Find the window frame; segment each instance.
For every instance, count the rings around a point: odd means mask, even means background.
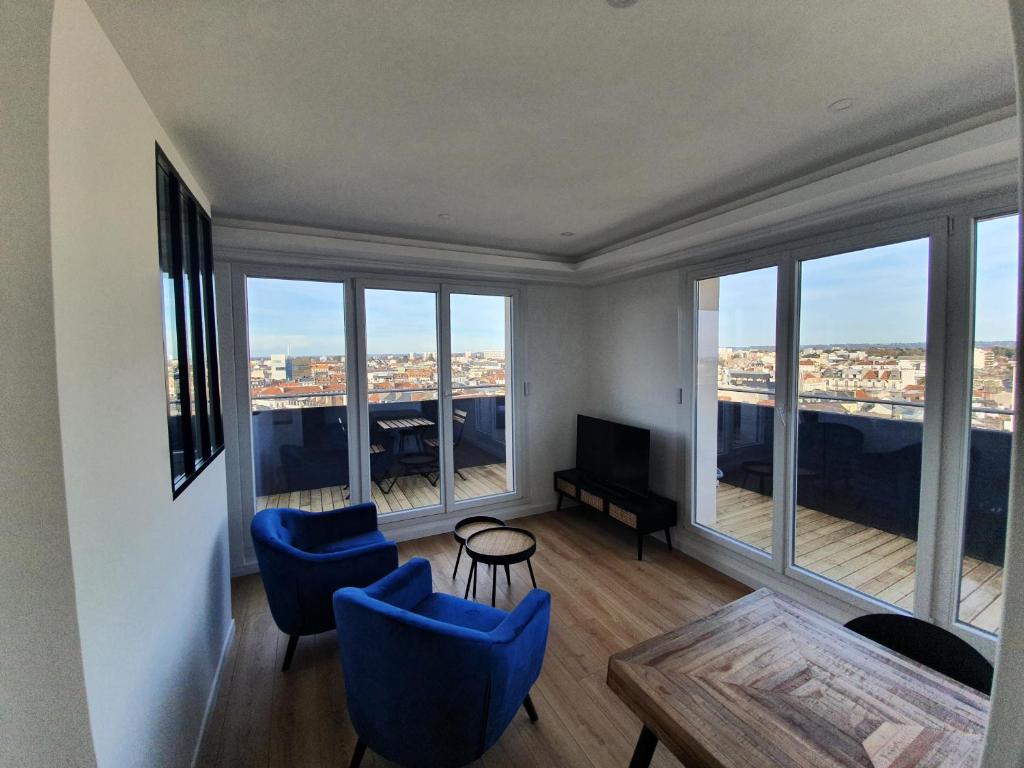
[[[999,636],[957,620],[967,475],[966,453],[969,441],[970,399],[963,396],[970,386],[970,356],[973,333],[974,224],[977,220],[1020,212],[1015,190],[947,198],[944,203],[854,222],[840,222],[829,232],[818,221],[812,234],[743,251],[734,251],[699,257],[680,269],[680,456],[685,457],[678,467],[684,513],[679,522],[708,562],[746,580],[751,579],[802,595],[837,616],[869,612],[908,612],[792,565],[795,512],[793,482],[786,471],[795,461],[797,394],[791,371],[798,352],[800,262],[921,237],[931,237],[929,261],[928,336],[927,365],[936,373],[930,379],[923,442],[921,511],[918,523],[918,557],[914,615],[950,630],[991,658]],[[690,450],[695,433],[696,284],[698,280],[772,266],[778,266],[776,373],[775,509],[773,551],[770,559],[761,551],[695,523],[694,450]]]
[[[483,280],[435,279],[411,276],[398,277],[323,263],[282,263],[248,256],[219,262],[225,301],[218,306],[225,324],[224,353],[231,360],[235,371],[249,370],[248,312],[246,287],[248,278],[304,280],[343,283],[345,287],[345,321],[349,414],[350,489],[353,503],[372,501],[369,459],[363,453],[363,445],[369,446],[369,429],[366,405],[366,358],[363,288],[438,292],[439,414],[445,400],[441,395],[446,376],[450,376],[450,362],[441,355],[448,342],[447,296],[451,293],[469,293],[506,296],[512,299],[512,357],[506,397],[511,399],[513,441],[513,492],[455,502],[451,488],[438,505],[379,514],[380,524],[398,524],[415,519],[441,519],[521,502],[528,495],[524,487],[529,457],[524,450],[528,428],[523,391],[527,369],[523,320],[527,313],[525,292],[515,283]],[[250,398],[248,376],[235,375],[232,384],[228,430],[231,439],[238,439],[238,458],[228,463],[230,491],[246,527],[255,513],[255,486],[252,425],[249,410]],[[242,562],[252,564],[254,555],[246,528],[241,532]],[[450,419],[441,418],[440,431],[449,431]]]
[[[949,329],[950,346],[954,351],[947,363],[946,378],[955,383],[956,395],[948,398],[945,419],[955,427],[950,429],[944,456],[947,477],[945,491],[950,512],[940,549],[954,553],[942,562],[935,581],[942,586],[943,599],[935,608],[944,626],[970,642],[980,639],[997,644],[999,635],[959,619],[959,609],[966,530],[972,420],[973,356],[976,311],[977,225],[987,219],[1022,214],[1019,205],[996,198],[956,209],[951,215],[951,239],[956,241],[956,246],[951,248],[949,294],[950,308],[963,320]],[[1014,417],[1018,416],[1019,404],[1015,404]],[[1024,297],[1018,295],[1018,306]]]
[[[168,445],[172,500],[177,498],[224,449],[224,433],[221,401],[216,322],[212,233],[210,217],[160,147],[156,143],[154,173],[156,191],[157,241],[159,250],[163,224],[160,196],[161,173],[167,177],[168,187],[169,232],[165,233],[170,250],[169,272],[160,271],[161,282],[169,276],[173,284],[174,333],[177,346],[180,424],[184,472],[175,476],[174,455],[170,426],[172,393],[169,389],[166,371],[167,351],[167,325],[163,329],[165,395],[168,421]],[[198,453],[192,415],[194,404],[200,442]],[[187,270],[194,279],[189,279],[186,311],[185,274]],[[163,314],[168,311],[161,290],[161,303]],[[190,345],[188,329],[189,321],[192,329]]]

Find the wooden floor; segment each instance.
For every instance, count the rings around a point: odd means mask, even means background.
[[[749,592],[746,587],[701,564],[649,540],[644,562],[635,561],[635,540],[629,531],[580,511],[570,510],[516,520],[537,535],[538,547],[533,563],[539,585],[552,593],[552,619],[543,672],[531,694],[541,719],[535,725],[521,712],[495,746],[475,765],[496,768],[535,766],[567,768],[622,768],[628,764],[641,724],[605,685],[608,655],[704,615]],[[356,736],[346,715],[345,693],[333,632],[301,640],[289,673],[279,671],[287,640],[273,624],[258,575],[234,580],[233,596],[236,636],[198,762],[201,768],[238,766],[323,768],[347,765]],[[452,580],[456,548],[450,534],[400,544],[400,560],[420,555],[432,560],[435,590],[462,595],[466,568]],[[513,566],[511,589],[498,579],[498,606],[508,610],[530,589],[526,566]],[[652,764],[661,768],[678,768],[679,763],[661,746]],[[363,766],[392,765],[368,751]],[[488,593],[487,577],[481,575],[481,586]]]
[[[386,494],[377,483],[372,483],[372,499],[382,513],[405,510],[440,504],[439,488],[422,475],[402,476]],[[290,507],[316,512],[340,508],[348,503],[347,490],[339,486],[334,486],[258,497],[256,510],[277,507]],[[506,467],[505,463],[499,463],[460,469],[463,476],[455,475],[455,495],[457,500],[489,496],[505,492],[507,488]],[[384,487],[389,487],[391,481],[385,481]]]
[[[879,530],[804,507],[797,507],[796,544],[796,565],[903,608],[912,609],[916,571],[916,542],[908,538]],[[770,552],[772,545],[772,499],[753,491],[720,482],[717,493],[718,515],[714,529],[754,546]],[[1002,568],[971,557],[964,557],[960,602],[960,619],[982,629],[997,632],[1002,609]]]

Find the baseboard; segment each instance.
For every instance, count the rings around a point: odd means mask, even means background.
[[[423,518],[414,518],[391,524],[385,521],[381,523],[380,530],[389,538],[398,542],[423,538],[434,535],[452,532],[457,521],[472,514],[487,514],[505,521],[549,511],[553,508],[551,502],[520,505],[503,508],[491,508],[474,512],[466,510]]]
[[[678,528],[673,543],[685,554],[753,589],[765,587],[790,597],[834,620],[842,623],[864,612],[851,605],[784,576],[769,568],[761,566],[724,548],[688,535],[685,529]]]
[[[208,723],[216,703],[223,677],[225,665],[232,644],[234,640],[236,624],[234,619],[232,619],[222,647],[210,692],[205,707],[190,766],[193,768],[197,765]]]

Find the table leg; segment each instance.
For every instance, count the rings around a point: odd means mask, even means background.
[[[476,599],[477,595],[478,569],[478,563],[474,559],[473,564],[473,598]]]
[[[464,599],[468,599],[471,585],[473,584],[473,582],[475,571],[475,560],[471,560],[471,565],[469,571],[469,577],[468,577]]]
[[[532,562],[528,559],[527,562],[528,567],[531,578],[532,583],[534,588],[537,588],[537,584],[532,567]]]
[[[506,564],[504,567],[508,586],[511,586],[510,571],[509,565]]]
[[[492,607],[495,607],[496,603],[496,592],[497,570],[496,566],[492,568],[491,572],[492,582]]]
[[[628,768],[648,768],[653,757],[658,741],[656,735],[644,724],[639,737],[630,763]]]
[[[463,544],[460,544],[454,569],[452,578],[454,579],[457,577],[457,573],[460,561],[464,546]]]

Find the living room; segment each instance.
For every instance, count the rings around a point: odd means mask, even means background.
[[[1024,619],[1018,419],[1020,118],[1015,85],[1024,12],[1005,1],[826,5],[592,0],[561,4],[177,4],[60,0],[3,6],[3,189],[5,362],[0,613],[0,763],[25,766],[436,765],[947,765],[1021,766]],[[953,648],[952,668],[863,629],[863,616],[905,621],[924,646]],[[658,647],[677,655],[655,673],[679,685],[676,714],[636,670]],[[900,711],[855,702],[854,684],[899,698],[893,669],[916,688]],[[313,560],[325,569],[309,592],[297,575]],[[694,689],[681,684],[683,664],[706,664]],[[713,650],[679,646],[713,631]],[[783,670],[812,647],[824,657]]]

